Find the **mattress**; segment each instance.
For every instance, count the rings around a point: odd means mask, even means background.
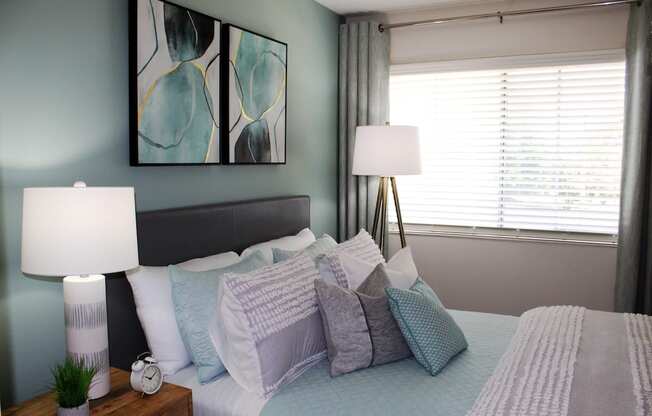
[[[327,360],[322,361],[267,401],[240,388],[230,376],[226,375],[209,384],[199,385],[194,367],[189,367],[171,377],[167,381],[193,389],[193,408],[195,416],[217,416],[358,415],[369,415],[378,416],[403,414],[437,416],[464,416],[471,407],[508,346],[518,324],[518,318],[509,316],[460,311],[449,311],[466,335],[469,345],[468,350],[455,357],[441,373],[433,377],[413,359],[409,359],[333,378],[329,377]]]
[[[227,374],[223,375],[212,382],[204,385],[199,383],[196,368],[191,365],[171,376],[167,376],[164,381],[191,389],[193,394],[193,416],[259,416],[266,400],[244,390]]]

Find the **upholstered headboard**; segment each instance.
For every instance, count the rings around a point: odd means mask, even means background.
[[[308,196],[296,196],[208,205],[143,212],[137,214],[138,241],[140,264],[148,266],[163,266],[227,251],[235,251],[239,253],[250,245],[292,234],[310,226],[310,201]],[[138,354],[148,350],[144,334],[136,313],[132,292],[124,273],[108,275],[106,282],[110,361],[111,366],[127,370]]]

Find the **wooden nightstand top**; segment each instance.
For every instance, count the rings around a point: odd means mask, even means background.
[[[129,381],[130,374],[122,370],[111,368],[111,391],[107,396],[90,402],[91,415],[98,416],[116,416],[120,415],[141,416],[192,416],[192,390],[168,383],[164,383],[159,392],[152,396],[144,396],[132,390]],[[2,416],[51,416],[56,414],[57,407],[53,393],[47,393],[19,405],[2,411]]]

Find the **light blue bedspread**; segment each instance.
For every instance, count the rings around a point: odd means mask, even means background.
[[[266,404],[260,415],[268,416],[309,415],[313,416],[350,415],[371,415],[376,416],[393,415],[464,416],[471,407],[508,345],[517,328],[518,318],[509,316],[457,311],[450,311],[466,335],[469,346],[468,350],[455,357],[441,373],[433,378],[413,358],[333,378],[329,377],[327,360],[323,361],[308,371],[293,383],[285,387]]]

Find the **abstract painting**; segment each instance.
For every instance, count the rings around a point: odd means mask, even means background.
[[[222,62],[224,94],[227,98],[228,107],[223,124],[229,128],[223,130],[223,139],[224,151],[228,153],[228,163],[237,164],[285,164],[286,158],[287,49],[286,44],[233,25],[225,25],[223,44],[222,48],[229,59]]]
[[[132,0],[131,5],[131,101],[133,106],[131,112],[131,165],[219,164],[221,157],[219,117],[220,111],[220,43],[221,24],[220,20],[165,1],[155,0]]]

